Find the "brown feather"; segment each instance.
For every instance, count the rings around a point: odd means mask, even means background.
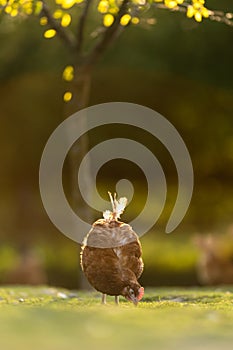
[[[130,226],[117,220],[108,221],[104,219],[100,219],[95,222],[87,236],[81,252],[81,266],[90,284],[97,290],[105,294],[112,295],[122,295],[124,288],[131,285],[136,285],[140,287],[139,283],[137,281],[143,271],[143,262],[141,257],[142,253],[141,245],[137,236]]]

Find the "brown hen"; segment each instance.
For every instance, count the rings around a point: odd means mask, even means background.
[[[131,226],[118,220],[126,204],[126,198],[121,198],[116,201],[116,196],[112,197],[110,193],[113,210],[112,212],[108,211],[104,212],[104,219],[100,219],[95,222],[86,237],[83,244],[81,254],[81,266],[90,284],[97,290],[103,294],[101,302],[106,303],[106,295],[115,296],[115,300],[118,305],[120,295],[131,301],[136,305],[142,297],[144,293],[144,289],[139,285],[138,280],[143,271],[142,250],[137,234],[132,230]]]

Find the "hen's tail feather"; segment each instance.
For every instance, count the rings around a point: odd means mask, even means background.
[[[119,219],[125,208],[127,204],[127,199],[126,197],[122,197],[117,200],[116,195],[116,193],[114,193],[114,198],[111,193],[112,192],[108,192],[110,199],[112,207],[112,211],[108,210],[104,211],[103,214],[104,219],[109,220],[107,221],[115,220]]]

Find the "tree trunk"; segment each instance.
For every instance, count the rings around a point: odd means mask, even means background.
[[[73,145],[69,153],[69,176],[71,195],[71,199],[73,210],[82,218],[91,223],[93,221],[90,209],[88,205],[86,205],[82,198],[78,185],[78,171],[79,165],[83,157],[88,151],[88,135],[84,134],[80,139],[80,140]],[[91,77],[92,73],[91,69],[84,67],[75,67],[75,77],[71,84],[70,89],[73,95],[71,101],[66,105],[65,116],[68,117],[84,108],[88,107],[90,94],[91,82]],[[90,197],[90,166],[88,163],[85,170],[85,192],[87,197]],[[79,287],[83,289],[90,289],[90,286],[80,267]],[[81,129],[85,131],[86,120],[82,120]],[[80,246],[79,248],[79,254],[80,252]]]

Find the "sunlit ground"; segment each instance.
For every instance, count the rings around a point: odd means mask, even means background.
[[[233,313],[233,287],[224,287],[216,289],[204,288],[183,289],[179,288],[146,289],[144,299],[137,307],[122,299],[119,306],[114,305],[113,300],[109,297],[107,305],[100,305],[100,295],[96,293],[73,292],[66,290],[44,287],[35,288],[27,287],[5,288],[0,288],[1,325],[0,330],[1,348],[6,350],[15,349],[43,349],[48,350],[57,349],[147,349],[232,349],[233,335],[232,331]]]

